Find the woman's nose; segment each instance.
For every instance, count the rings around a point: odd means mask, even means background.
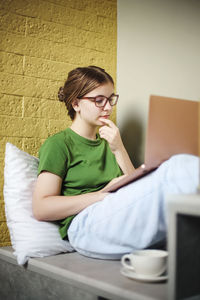
[[[112,105],[111,107],[110,103],[108,99],[104,107],[104,110],[112,110]]]

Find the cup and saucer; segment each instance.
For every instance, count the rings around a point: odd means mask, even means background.
[[[167,266],[168,252],[163,250],[151,249],[147,249],[143,250],[137,250],[132,253],[124,255],[121,260],[122,265],[121,274],[131,279],[144,282],[157,282],[166,281],[168,278],[167,272],[166,274]]]

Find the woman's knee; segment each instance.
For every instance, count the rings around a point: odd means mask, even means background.
[[[191,154],[186,154],[182,153],[184,154],[176,154],[170,157],[168,161],[172,164],[176,164],[195,163],[198,161],[199,157],[196,156]]]
[[[162,166],[168,170],[172,170],[173,172],[177,172],[177,173],[185,171],[197,170],[199,165],[199,157],[189,154],[177,154],[172,156],[161,165]]]
[[[179,154],[171,157],[168,161],[168,166],[166,174],[166,181],[167,185],[172,185],[177,187],[177,191],[184,193],[192,193],[196,191],[198,185],[199,175],[199,157],[193,155],[187,154]]]

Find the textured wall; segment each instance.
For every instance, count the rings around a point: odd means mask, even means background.
[[[64,104],[57,100],[58,87],[62,85],[68,72],[75,67],[94,64],[104,68],[115,78],[116,72],[116,44],[117,40],[116,33],[116,18],[117,4],[115,0],[25,0],[0,0],[0,83],[1,81],[0,98],[0,215],[0,246],[9,245],[9,236],[5,220],[3,196],[3,172],[5,143],[9,141],[30,154],[36,155],[41,143],[50,135],[64,128],[70,124],[70,120],[67,116]],[[115,120],[115,111],[113,117]]]

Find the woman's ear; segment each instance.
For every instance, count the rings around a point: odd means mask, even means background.
[[[77,112],[81,111],[80,110],[79,100],[78,99],[74,99],[76,100],[73,100],[72,105],[73,109]]]

